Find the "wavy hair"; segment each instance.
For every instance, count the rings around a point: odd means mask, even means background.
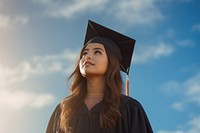
[[[122,94],[123,84],[120,72],[120,64],[118,59],[112,54],[110,50],[105,47],[106,52],[107,54],[108,62],[108,66],[105,75],[105,83],[104,96],[102,101],[103,103],[100,114],[100,124],[101,128],[113,127],[116,123],[116,122],[121,116],[120,109],[119,111],[120,101],[120,95]],[[82,56],[82,53],[86,46],[84,46],[80,53],[79,58],[76,64],[75,69],[71,75],[69,77],[68,82],[71,78],[71,84],[69,88],[71,93],[71,95],[63,100],[60,105],[61,107],[60,125],[62,130],[66,131],[70,130],[70,122],[73,118],[79,109],[81,105],[81,102],[86,98],[87,92],[87,83],[86,78],[81,75],[79,68],[79,62]]]

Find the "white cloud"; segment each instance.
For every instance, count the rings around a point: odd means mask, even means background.
[[[11,30],[17,27],[25,25],[28,23],[29,19],[27,16],[23,16],[19,15],[11,16],[0,14],[0,30],[6,31]]]
[[[34,0],[32,1],[37,2],[44,5],[51,5],[56,1],[52,0]]]
[[[200,106],[200,73],[197,73],[197,74],[192,77],[191,77],[185,81],[181,83],[182,82],[178,82],[172,81],[174,82],[169,82],[163,85],[162,88],[168,94],[170,93],[175,95],[177,96],[181,95],[183,97],[179,97],[179,101],[177,101],[172,104],[172,108],[173,108],[180,111],[184,109],[186,106],[191,104],[192,103],[197,105]]]
[[[78,54],[77,51],[65,50],[63,53],[51,55],[47,55],[40,57],[42,56],[35,56],[33,57],[33,61],[39,62],[43,62],[52,61],[61,60],[74,61]]]
[[[200,31],[200,23],[195,25],[192,27],[192,30],[196,31]]]
[[[174,2],[179,2],[190,3],[194,1],[195,0],[167,0],[165,1]]]
[[[195,1],[193,0],[178,0],[181,2],[185,2],[189,3]]]
[[[177,41],[177,44],[182,47],[190,47],[195,45],[195,44],[192,40],[188,39],[184,39],[186,40]]]
[[[178,129],[174,131],[170,131],[162,130],[158,131],[158,133],[200,133],[200,123],[199,125],[200,121],[200,116],[198,116],[194,118],[186,123],[183,127],[187,129],[184,130],[180,129]]]
[[[77,52],[75,52],[67,50],[67,51],[64,52],[60,54],[54,55],[38,56],[32,57],[34,58],[29,61],[26,61],[22,62],[14,68],[10,68],[5,66],[0,66],[0,87],[2,87],[3,89],[4,86],[16,83],[20,83],[33,76],[39,76],[45,74],[49,74],[57,72],[66,73],[68,73],[73,70],[72,69],[75,59],[77,56]]]
[[[122,0],[124,1],[119,1],[115,3],[112,9],[113,10],[112,14],[120,21],[127,22],[134,25],[151,25],[155,22],[164,18],[163,16],[156,6],[156,0],[131,0],[133,1],[127,0]]]
[[[174,102],[171,107],[176,110],[181,111],[185,110],[184,109],[184,105],[185,105],[183,101],[181,102]]]
[[[45,12],[49,15],[55,17],[62,17],[66,19],[70,19],[78,16],[87,12],[97,12],[102,11],[103,8],[108,0],[94,0],[96,1],[90,0],[81,0],[83,1],[78,0],[74,0],[70,2],[68,0],[67,2],[61,1],[56,1],[50,0],[52,1],[42,0],[43,1],[38,0],[34,0],[34,2],[36,2],[45,6],[46,7],[46,11]]]
[[[174,47],[173,47],[169,44],[159,43],[161,44],[155,45],[148,45],[139,47],[138,50],[134,56],[133,62],[138,63],[145,63],[155,59],[158,59],[162,57],[166,57],[171,55],[174,51]]]
[[[175,131],[167,131],[161,130],[157,132],[160,133],[186,133],[184,132],[179,130]]]
[[[54,73],[59,73],[57,72],[68,74],[66,73],[72,72],[72,71],[74,64],[75,59],[77,56],[77,52],[67,50],[64,52],[56,55],[36,56],[31,59],[28,61],[21,62],[20,64],[13,68],[11,68],[4,66],[0,65],[0,106],[1,106],[14,109],[21,109],[26,107],[35,108],[40,108],[45,106],[48,105],[53,102],[55,98],[52,94],[44,94],[33,92],[31,92],[27,90],[21,90],[20,88],[14,87],[15,88],[9,86],[16,86],[20,84],[25,82],[28,78],[30,78],[34,76],[41,76],[45,74],[46,75]]]
[[[83,1],[77,0],[67,1],[67,2],[56,0],[58,1],[49,0],[51,1],[43,0],[33,0],[33,1],[42,5],[45,7],[45,12],[50,16],[56,17],[60,17],[64,18],[68,20],[72,18],[77,17],[80,15],[82,15],[90,13],[90,14],[99,13],[106,15],[104,16],[112,17],[119,21],[123,21],[123,23],[126,23],[134,25],[150,25],[154,24],[157,20],[162,20],[164,17],[161,13],[156,6],[156,2],[157,0],[125,0],[121,1],[119,0],[114,1],[114,0],[111,1],[107,0],[94,0],[96,1],[90,0],[81,0]]]
[[[19,91],[4,90],[0,90],[0,104],[1,108],[7,108],[17,110],[19,110],[26,107],[33,108],[40,108],[45,106],[48,105],[52,104],[52,103],[54,100],[55,99],[53,95],[49,94],[40,94],[31,92]]]
[[[197,73],[200,72],[200,65],[196,64],[192,64],[188,66],[182,67],[180,71],[185,73],[186,72],[191,72],[189,73],[193,72]]]
[[[187,80],[184,84],[186,92],[185,92],[187,97],[188,97],[187,99],[191,102],[197,103],[200,107],[200,81],[199,83],[200,79],[200,73],[198,73],[198,74],[191,78]]]
[[[178,0],[181,2],[189,2],[189,3],[195,0]]]
[[[163,89],[166,93],[167,94],[175,93],[180,92],[180,84],[175,81],[171,81],[167,83],[162,86]]]

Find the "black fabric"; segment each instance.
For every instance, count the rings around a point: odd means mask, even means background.
[[[86,105],[83,103],[81,108],[76,116],[73,120],[71,124],[73,128],[70,133],[153,133],[151,126],[144,110],[140,103],[134,99],[131,98],[123,95],[121,99],[121,103],[120,108],[122,115],[122,116],[118,121],[115,127],[111,128],[106,128],[102,129],[100,128],[100,124],[99,115],[102,104],[102,102],[97,103],[93,108],[89,111]],[[65,133],[60,130],[59,125],[59,117],[61,112],[60,107],[58,104],[49,121],[48,127],[47,128],[46,133]]]

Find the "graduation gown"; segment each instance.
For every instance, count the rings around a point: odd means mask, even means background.
[[[80,109],[77,114],[73,119],[71,124],[73,128],[70,133],[153,133],[153,131],[150,124],[146,114],[143,108],[140,103],[136,100],[130,97],[124,95],[121,97],[120,108],[120,109],[122,116],[117,122],[115,126],[112,128],[100,128],[100,119],[99,117],[102,104],[102,102],[97,103],[97,104],[89,111],[87,107],[83,102]],[[61,112],[60,105],[58,105],[52,115],[49,121],[46,133],[63,133],[59,127],[59,123],[60,115]]]

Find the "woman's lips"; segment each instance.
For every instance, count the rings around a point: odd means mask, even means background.
[[[94,65],[94,64],[88,61],[87,61],[83,63],[83,67],[86,66]]]

